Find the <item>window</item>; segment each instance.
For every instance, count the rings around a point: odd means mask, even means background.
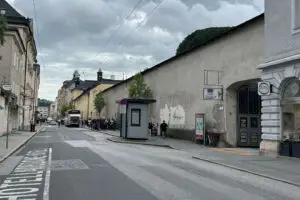
[[[141,110],[139,109],[131,109],[131,126],[141,126]]]
[[[292,0],[292,13],[291,11],[292,15],[292,31],[293,33],[297,33],[300,32],[300,0]]]

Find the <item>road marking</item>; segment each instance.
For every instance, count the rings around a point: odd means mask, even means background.
[[[4,199],[13,200],[22,199],[33,200],[37,199],[43,183],[43,176],[45,173],[44,195],[45,197],[45,189],[47,194],[49,193],[49,187],[50,173],[48,172],[50,168],[49,162],[51,162],[52,148],[48,149],[42,149],[34,150],[27,152],[22,160],[12,172],[13,173],[9,174],[0,186],[0,199]],[[45,199],[48,200],[49,196]]]
[[[49,148],[48,159],[48,163],[46,173],[44,187],[43,200],[48,200],[49,198],[49,190],[50,182],[51,166],[52,152],[52,148]]]
[[[222,152],[229,153],[237,155],[247,156],[251,156],[252,155],[246,152],[241,152],[229,150],[217,148],[209,148],[214,150],[217,151]]]

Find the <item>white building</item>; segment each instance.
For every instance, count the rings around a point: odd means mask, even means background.
[[[39,115],[41,119],[47,119],[47,118],[49,115],[49,107],[45,107],[39,106],[38,109]]]
[[[53,118],[54,119],[58,118],[57,117],[57,102],[53,102],[55,103],[51,103],[49,107],[49,116]]]

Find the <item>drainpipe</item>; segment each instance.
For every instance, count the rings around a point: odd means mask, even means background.
[[[37,82],[36,84],[37,78],[37,71],[39,67],[38,68],[38,64],[34,64],[35,68],[35,73],[34,84],[33,99],[33,107],[32,120],[35,125],[36,121],[36,113],[35,115],[36,110],[35,107],[36,109],[35,102],[36,98],[35,100],[36,92],[36,86]]]
[[[24,78],[24,86],[23,90],[24,94],[23,101],[23,107],[22,120],[23,118],[22,123],[22,130],[26,129],[25,128],[25,110],[24,108],[26,100],[26,89],[27,73],[27,68],[28,52],[28,45],[31,40],[32,39],[30,39],[26,41],[25,57],[25,63]]]

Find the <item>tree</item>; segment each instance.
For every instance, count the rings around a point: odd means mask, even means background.
[[[61,109],[61,116],[65,116],[66,111],[70,110],[75,109],[75,106],[71,103],[69,104],[63,105]]]
[[[44,99],[42,99],[38,98],[38,106],[45,107],[49,107],[51,103],[52,103],[54,102]]]
[[[99,93],[95,96],[94,103],[94,105],[96,110],[99,115],[99,119],[100,117],[101,112],[105,105],[105,102],[102,94],[101,92]]]
[[[210,40],[219,36],[230,29],[232,27],[213,27],[209,28],[198,30],[195,31],[186,37],[179,45],[176,51],[176,55],[178,55],[185,52],[190,50],[196,47],[201,45],[209,40]]]
[[[7,30],[7,21],[5,17],[4,16],[0,16],[0,43],[2,46],[5,42],[5,33]]]
[[[147,98],[151,98],[152,96],[152,91],[148,85],[144,83],[144,81],[143,77],[141,73],[137,73],[139,74],[136,74],[131,82],[130,82],[128,91],[129,93],[129,97],[131,98],[135,98],[137,99],[142,98],[140,99]]]

